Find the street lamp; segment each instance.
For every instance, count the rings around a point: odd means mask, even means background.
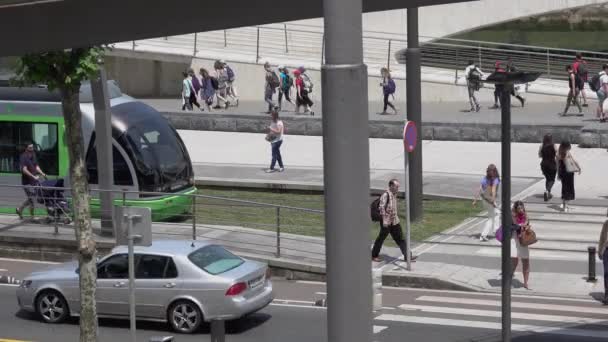
[[[501,112],[501,131],[502,189],[501,197],[502,207],[501,209],[503,233],[502,252],[502,326],[502,342],[511,342],[511,299],[512,267],[510,255],[511,253],[511,211],[510,207],[511,189],[511,93],[515,84],[531,83],[540,77],[542,73],[538,72],[529,72],[517,71],[515,72],[495,72],[488,76],[484,83],[491,83],[496,84],[500,96]]]

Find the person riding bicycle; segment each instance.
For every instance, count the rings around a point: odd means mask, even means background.
[[[33,186],[38,185],[41,176],[46,178],[46,174],[41,169],[37,163],[33,144],[29,143],[27,146],[25,151],[21,154],[19,164],[19,169],[22,175],[22,184],[27,198],[20,207],[16,208],[16,212],[20,219],[23,219],[23,211],[26,206],[30,208],[30,213],[33,218],[34,214],[34,201],[36,194]]]

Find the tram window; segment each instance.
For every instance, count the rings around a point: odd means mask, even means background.
[[[10,122],[0,122],[0,172],[5,173],[20,173],[19,168],[19,158],[21,153],[25,150],[26,144],[33,143],[35,148],[37,161],[43,171],[50,175],[58,175],[59,165],[57,124],[50,123]]]
[[[133,185],[133,182],[129,167],[122,155],[114,145],[113,148],[113,157],[114,179],[114,185],[130,186]],[[94,184],[98,184],[97,162],[96,146],[93,135],[91,142],[91,146],[87,154],[86,161],[89,183]]]

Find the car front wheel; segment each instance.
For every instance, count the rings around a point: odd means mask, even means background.
[[[190,301],[182,300],[172,304],[168,312],[168,320],[173,330],[179,333],[188,334],[195,333],[203,321],[203,315],[198,305]]]
[[[68,306],[66,301],[62,295],[55,291],[45,291],[37,297],[36,304],[36,308],[38,313],[41,317],[44,322],[49,323],[60,323],[64,321],[68,317],[69,311]]]

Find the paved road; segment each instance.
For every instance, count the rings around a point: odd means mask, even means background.
[[[383,309],[374,314],[374,342],[405,341],[452,342],[471,341],[498,341],[500,334],[500,299],[499,294],[383,288]],[[321,283],[275,281],[277,300],[271,306],[247,318],[227,324],[228,341],[283,341],[304,342],[326,340],[326,309],[312,306],[313,301],[325,297],[325,286]],[[513,298],[513,321],[514,341],[521,342],[544,341],[557,341],[598,342],[608,340],[608,309],[593,299],[585,300],[556,297],[539,297],[515,294]],[[18,311],[14,296],[15,287],[0,285],[0,338],[50,342],[73,341],[78,334],[78,324],[74,319],[66,324],[49,326],[38,322],[33,315]],[[127,321],[107,320],[100,321],[100,341],[128,341],[128,325]],[[164,324],[138,322],[138,341],[147,341],[149,337],[169,334]],[[0,259],[0,267],[14,274],[23,274],[25,270],[32,270],[45,266],[41,264]],[[205,340],[209,328],[203,328],[196,336],[176,336],[176,342]]]

